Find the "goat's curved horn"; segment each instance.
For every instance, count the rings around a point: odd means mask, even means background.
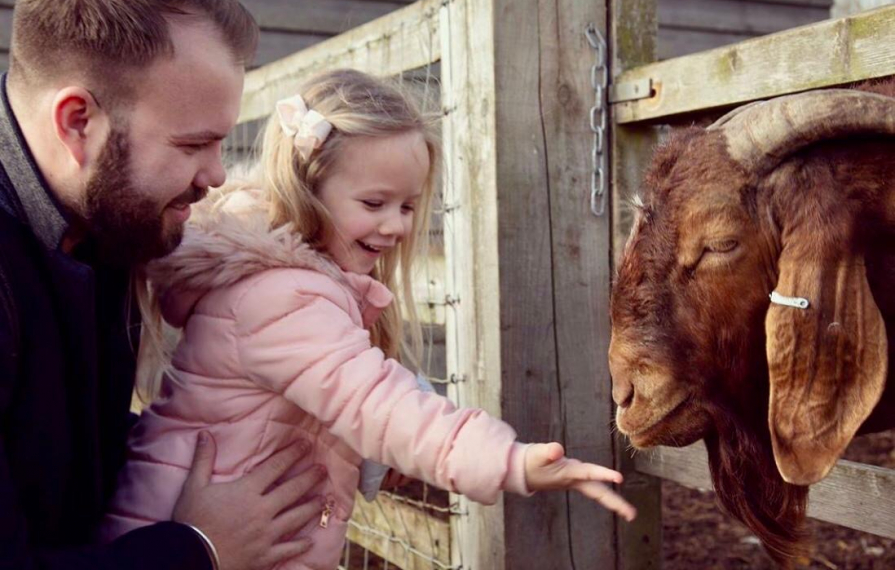
[[[808,145],[822,140],[860,134],[895,134],[895,98],[857,90],[831,89],[791,95],[750,104],[732,111],[711,125],[707,130],[721,130],[726,138],[729,152],[732,158],[751,171],[763,172],[776,166],[787,156]]]

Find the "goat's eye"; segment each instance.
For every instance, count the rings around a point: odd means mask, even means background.
[[[708,251],[714,253],[725,253],[729,252],[733,250],[740,244],[735,240],[729,239],[727,240],[722,240],[708,243],[705,248],[707,252]]]

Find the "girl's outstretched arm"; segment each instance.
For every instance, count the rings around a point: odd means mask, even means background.
[[[494,503],[502,490],[526,495],[524,460],[526,446],[517,442],[512,427],[478,409],[457,407],[449,399],[419,390],[415,374],[371,346],[369,335],[351,315],[354,301],[326,275],[306,270],[267,271],[243,295],[231,314],[236,323],[234,375],[243,375],[262,387],[283,396],[320,421],[332,433],[361,456],[392,467],[403,473],[486,504]]]
[[[585,463],[575,459],[565,457],[562,445],[556,442],[544,444],[533,444],[528,446],[525,456],[525,471],[528,488],[533,491],[572,489],[593,500],[631,522],[637,514],[635,508],[604,483],[620,484],[623,479],[621,473],[595,464]]]
[[[634,510],[603,483],[621,479],[619,473],[564,457],[560,444],[525,445],[518,442],[513,428],[479,409],[459,408],[446,398],[419,390],[414,374],[370,345],[369,334],[349,316],[350,301],[328,277],[308,271],[271,271],[254,285],[262,294],[245,293],[234,314],[237,325],[236,345],[240,368],[257,384],[282,395],[312,415],[361,456],[393,467],[403,473],[487,504],[495,502],[501,490],[527,495],[536,490],[575,489],[629,518]]]

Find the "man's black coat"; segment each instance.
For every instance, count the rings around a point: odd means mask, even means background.
[[[128,270],[100,263],[87,243],[69,256],[58,249],[67,224],[58,205],[53,202],[7,102],[5,75],[0,80],[0,278],[0,569],[30,570],[35,569],[207,569],[211,565],[202,541],[188,526],[163,522],[131,533],[108,546],[92,545],[93,535],[124,459],[135,364],[134,335],[128,335]]]

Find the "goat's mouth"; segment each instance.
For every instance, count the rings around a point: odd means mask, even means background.
[[[694,403],[693,396],[688,394],[659,414],[645,417],[632,407],[618,409],[616,421],[620,431],[627,436],[635,447],[642,448],[663,445],[678,447],[686,446],[702,438],[710,425],[708,414]]]

